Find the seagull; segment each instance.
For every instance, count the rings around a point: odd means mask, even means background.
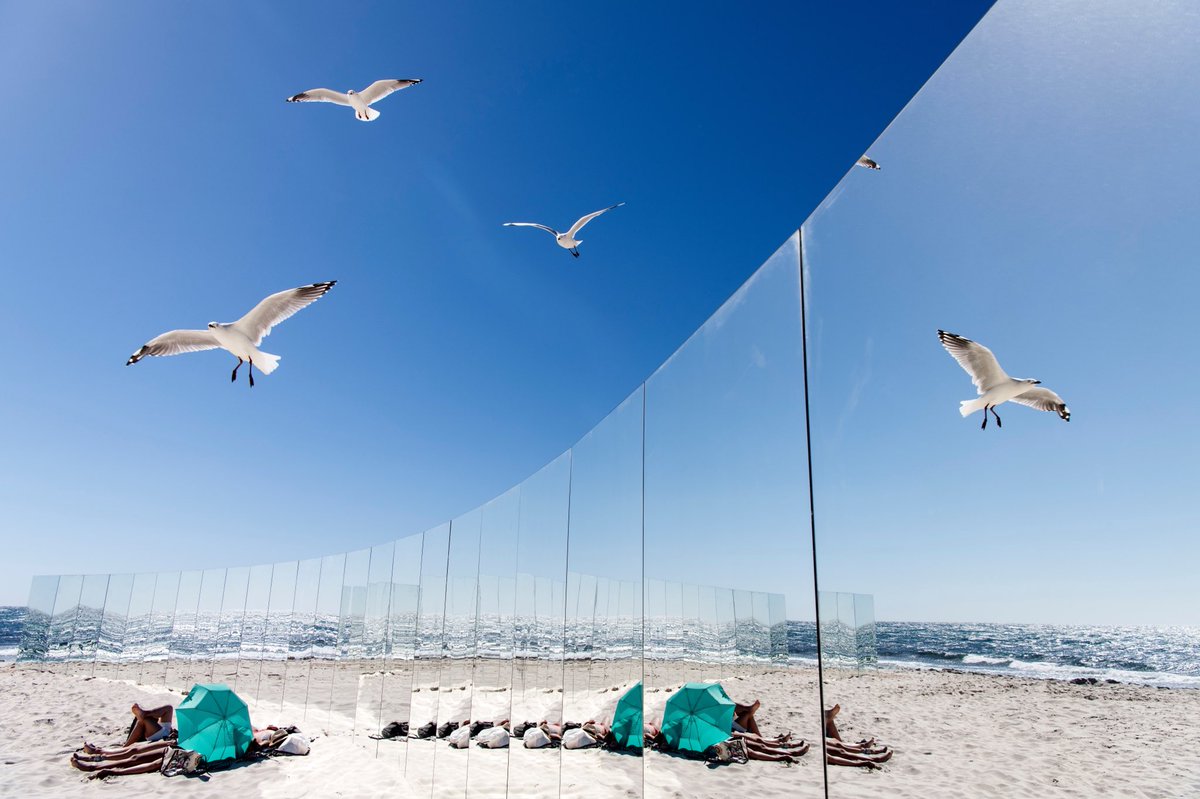
[[[242,318],[232,323],[209,322],[206,330],[175,330],[159,335],[145,344],[128,359],[126,366],[136,363],[146,356],[169,356],[183,353],[223,348],[238,358],[238,364],[233,369],[231,381],[236,381],[237,373],[243,362],[249,362],[248,373],[250,387],[254,386],[253,367],[257,367],[264,375],[269,375],[277,368],[280,356],[259,351],[257,348],[275,325],[287,319],[325,294],[336,284],[337,280],[306,285],[272,294],[260,302]]]
[[[881,170],[879,164],[866,155],[862,155],[857,161],[855,165],[877,171]]]
[[[524,222],[507,222],[502,224],[506,226],[525,226],[538,228],[546,231],[554,235],[559,246],[570,251],[574,257],[579,257],[578,245],[582,242],[574,237],[591,220],[609,211],[624,205],[626,203],[622,202],[601,210],[585,215],[575,222],[567,232],[561,233],[547,226],[536,223]]]
[[[960,402],[960,414],[965,417],[978,410],[983,409],[984,417],[981,429],[986,429],[989,409],[995,417],[997,426],[1002,426],[1000,418],[993,408],[1009,400],[1043,411],[1055,411],[1065,422],[1070,420],[1070,411],[1060,396],[1047,388],[1033,388],[1042,382],[1034,379],[1011,378],[1001,368],[992,352],[983,345],[952,333],[938,329],[938,336],[943,346],[967,372],[971,377],[979,395],[978,399]]]
[[[388,79],[376,81],[360,93],[350,89],[345,94],[324,88],[319,88],[300,93],[287,98],[286,102],[328,102],[353,108],[357,119],[366,122],[375,120],[381,114],[369,106],[399,90],[421,83],[422,79]]]

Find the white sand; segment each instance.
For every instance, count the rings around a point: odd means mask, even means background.
[[[178,703],[179,692],[102,677],[88,678],[66,666],[44,668],[0,664],[0,796],[143,796],[147,790],[166,794],[251,797],[426,796],[434,778],[440,795],[498,796],[507,782],[510,796],[545,797],[563,796],[639,796],[658,797],[693,796],[818,797],[821,793],[821,765],[815,750],[791,767],[763,762],[709,769],[705,764],[651,752],[640,758],[596,750],[453,750],[440,741],[372,741],[364,734],[380,722],[377,714],[360,713],[358,735],[352,734],[354,708],[344,700],[358,690],[373,696],[388,685],[389,676],[329,673],[323,687],[341,706],[299,722],[305,711],[286,698],[304,694],[289,687],[281,709],[252,711],[256,723],[294,723],[319,736],[309,757],[277,758],[211,775],[209,781],[144,775],[91,783],[68,765],[68,756],[84,739],[107,743],[120,738],[128,724],[130,704]],[[915,671],[833,675],[826,686],[827,701],[844,705],[839,722],[847,741],[871,735],[894,748],[895,757],[878,772],[830,766],[833,796],[841,798],[1112,797],[1200,797],[1200,753],[1193,733],[1200,728],[1200,691],[1165,690],[1125,685],[1087,685],[959,673]],[[785,729],[817,743],[816,683],[812,671],[794,670],[725,675],[723,682],[735,699],[761,698],[760,723],[767,734]],[[480,710],[502,715],[508,691],[448,691],[447,714],[458,715],[468,692]],[[618,692],[567,692],[568,706],[605,712]],[[650,717],[667,697],[648,680],[647,703]],[[553,701],[554,693],[531,691],[517,705]],[[406,758],[415,792],[401,774]],[[407,708],[407,699],[395,698],[395,708]],[[259,685],[270,691],[269,671]]]

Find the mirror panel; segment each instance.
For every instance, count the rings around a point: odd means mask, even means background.
[[[611,727],[620,699],[642,680],[640,630],[610,611],[610,596],[620,597],[621,585],[640,586],[642,580],[643,388],[638,388],[572,448],[568,553],[568,603],[566,668],[565,721],[576,723],[596,722],[601,733]],[[640,742],[626,738],[624,747],[562,750],[561,796],[641,796],[643,763]],[[640,617],[640,591],[627,591],[627,610]],[[599,768],[606,778],[599,784],[594,777]]]
[[[186,671],[180,683],[181,690],[189,691],[194,684],[210,682],[214,667],[214,659],[217,655],[223,599],[227,573],[226,569],[209,569],[202,572],[200,591],[196,607],[195,628],[195,644],[192,649]]]
[[[73,633],[73,648],[71,659],[80,662],[80,668],[90,674],[94,674],[97,651],[108,588],[109,574],[85,575],[82,585],[79,602],[79,608]]]
[[[321,565],[312,640],[312,658],[305,713],[305,723],[323,730],[332,729],[330,717],[335,676],[338,666],[343,581],[345,576],[347,555],[344,553],[324,557]]]
[[[882,172],[853,169],[803,228],[819,577],[823,592],[840,592],[835,626],[845,667],[828,671],[825,701],[842,705],[837,722],[844,740],[874,737],[897,753],[871,787],[850,769],[830,768],[830,797],[893,796],[949,770],[978,794],[1046,794],[1071,762],[1071,788],[1081,796],[1134,795],[1165,774],[1152,764],[1172,761],[1177,743],[1146,728],[1145,700],[1178,719],[1200,683],[1195,521],[1200,426],[1187,422],[1200,377],[1195,368],[1197,271],[1192,220],[1200,214],[1195,182],[1200,114],[1200,91],[1200,20],[1191,4],[997,3],[869,150]],[[985,412],[971,378],[939,341],[939,329],[986,347],[1004,373],[1061,395],[1071,418],[1011,401]],[[1116,730],[1138,730],[1136,750],[1123,771],[1084,767],[1081,752],[1054,729],[1075,741],[1108,740]]]
[[[227,570],[222,596],[217,638],[213,651],[211,666],[210,682],[225,684],[231,687],[236,685],[241,657],[241,640],[251,573],[250,567],[232,567]]]
[[[471,717],[473,721],[508,727],[511,733],[515,583],[520,505],[520,487],[515,487],[483,507],[480,537],[479,615],[477,623],[476,654],[474,666]],[[470,751],[467,796],[505,796],[509,775],[508,767],[510,754],[508,748],[489,748],[476,746]]]
[[[245,598],[240,640],[240,653],[233,688],[247,704],[253,719],[258,699],[257,692],[262,666],[266,623],[270,599],[273,567],[270,563],[250,567]]]
[[[139,681],[144,661],[149,645],[152,608],[158,573],[141,573],[135,575],[130,600],[122,649],[119,677],[128,680]]]
[[[190,662],[193,654],[198,648],[196,636],[196,622],[203,572],[192,570],[181,573],[176,595],[176,603],[168,654],[165,684],[176,690],[187,691],[191,685],[184,685],[190,672]]]
[[[134,584],[134,574],[114,574],[109,577],[103,613],[98,636],[95,676],[116,680],[120,674],[120,666],[124,656],[128,617]]]
[[[138,682],[155,686],[167,686],[167,669],[181,577],[181,572],[159,572],[156,579],[149,622],[148,639]]]
[[[822,740],[817,673],[806,665],[771,662],[769,593],[782,594],[784,619],[816,622],[808,503],[799,239],[795,234],[678,350],[648,380],[645,387],[645,513],[644,532],[648,610],[662,584],[660,639],[645,646],[659,654],[646,685],[646,716],[653,723],[661,723],[671,697],[691,676],[704,675],[721,684],[733,702],[762,702],[753,718],[764,735],[792,732],[792,744]],[[823,766],[819,753],[802,754],[795,746],[796,765],[787,769],[754,761],[740,771],[739,792],[815,797],[823,793]],[[735,589],[731,608],[718,595],[715,601],[718,624],[722,609],[730,612],[735,638],[735,663],[710,662],[689,643],[701,606],[696,584]],[[702,762],[657,751],[645,751],[645,794],[712,795],[714,775]]]
[[[395,542],[391,542],[371,548],[364,616],[363,650],[354,727],[355,739],[363,746],[377,752],[377,741],[384,724],[381,718],[384,682],[388,645],[388,632],[395,551]]]
[[[53,611],[50,621],[49,644],[46,658],[51,661],[67,661],[72,653],[75,621],[78,615],[79,602],[83,585],[83,577],[79,575],[61,576],[55,598]]]
[[[442,666],[438,704],[438,732],[456,728],[471,720],[473,687],[471,683],[474,659],[478,602],[479,553],[482,511],[478,508],[453,521],[451,525],[447,574]],[[435,751],[434,779],[437,796],[465,796],[471,746],[461,749],[440,744]]]
[[[405,725],[411,725],[410,712],[420,585],[423,535],[415,535],[396,541],[392,568],[388,636],[389,643],[386,658],[386,671],[383,676],[383,693],[380,715],[383,726],[394,722]],[[402,770],[405,766],[408,732],[379,741],[378,754],[399,765]]]
[[[23,625],[18,657],[19,661],[41,661],[48,658],[53,615],[60,577],[56,576],[34,576],[31,584],[26,616]]]
[[[281,717],[289,724],[300,726],[304,723],[307,707],[310,697],[310,678],[313,664],[317,606],[322,566],[322,558],[311,558],[298,562],[296,584],[287,649],[287,658]]]
[[[450,541],[450,527],[448,523],[424,532],[422,545],[414,668],[410,706],[410,738],[406,748],[406,777],[418,796],[433,796],[434,753],[439,744],[445,745],[435,734],[438,716],[439,682],[444,645],[447,564]]]
[[[333,671],[330,722],[331,731],[352,735],[357,707],[359,680],[363,672],[365,615],[371,556],[371,550],[367,548],[347,553],[341,591],[338,631],[338,661]]]
[[[257,717],[255,723],[261,726],[273,725],[286,726],[296,722],[280,716],[283,706],[286,672],[291,630],[291,617],[297,585],[298,560],[273,564],[267,611],[263,632],[262,658],[256,690],[257,703],[254,709]]]
[[[530,723],[535,725],[544,720],[556,725],[563,722],[563,665],[567,559],[567,538],[571,472],[570,453],[564,453],[521,484],[516,557],[515,625],[512,710],[511,719],[515,731]],[[538,797],[557,794],[559,783],[560,749],[524,747],[522,740],[513,740],[509,754],[508,797]]]

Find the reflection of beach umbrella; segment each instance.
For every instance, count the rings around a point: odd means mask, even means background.
[[[642,713],[643,699],[643,687],[640,681],[622,695],[617,704],[615,710],[611,728],[612,735],[618,745],[625,748],[643,748],[643,717]]]
[[[247,706],[230,688],[222,684],[196,684],[176,710],[179,748],[198,752],[210,762],[234,759],[245,753],[253,737]]]
[[[665,707],[661,732],[667,744],[675,749],[683,751],[702,752],[710,746],[725,740],[731,733],[735,705],[719,684],[687,683],[668,700]]]

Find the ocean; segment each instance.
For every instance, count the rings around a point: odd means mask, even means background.
[[[17,654],[20,638],[21,628],[24,620],[25,612],[25,607],[0,606],[0,661],[14,660]]]
[[[1176,627],[1140,627],[959,623],[876,622],[875,631],[879,668],[947,669],[1059,680],[1090,678],[1171,688],[1200,688],[1200,628]],[[814,624],[789,621],[789,652],[794,659],[815,660]]]
[[[1200,689],[1200,629],[1180,627],[1115,627],[1058,625],[877,622],[874,630],[880,669],[946,669],[1060,680],[1090,678],[1163,687]],[[25,609],[21,607],[0,607],[0,661],[16,658]],[[815,662],[815,626],[809,621],[788,623],[788,648],[790,657],[797,662]],[[648,647],[659,657],[672,657],[670,648]],[[325,640],[317,635],[313,643]]]

